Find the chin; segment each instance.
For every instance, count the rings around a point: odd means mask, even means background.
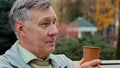
[[[49,52],[52,53],[55,51],[55,47],[51,48],[50,47]]]

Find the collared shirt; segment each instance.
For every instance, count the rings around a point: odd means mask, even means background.
[[[48,61],[50,58],[50,54],[46,60],[45,60],[38,58],[33,54],[31,52],[24,48],[17,42],[18,48],[22,56],[23,60],[27,63],[28,63],[32,60],[37,59],[42,62]]]

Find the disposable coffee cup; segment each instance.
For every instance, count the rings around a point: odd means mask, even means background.
[[[83,54],[84,62],[90,61],[95,59],[99,59],[101,48],[99,47],[87,46],[83,46]]]

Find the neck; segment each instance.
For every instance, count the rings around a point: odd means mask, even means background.
[[[36,50],[38,49],[35,49],[28,44],[25,44],[23,41],[19,40],[18,42],[21,46],[29,51],[37,57],[44,60],[48,58],[49,54],[46,54],[41,51],[42,52],[38,51]]]

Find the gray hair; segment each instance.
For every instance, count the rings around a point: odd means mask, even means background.
[[[51,6],[55,0],[16,0],[12,7],[10,12],[9,15],[9,22],[15,32],[15,25],[16,21],[21,21],[26,22],[29,16],[29,9],[36,8],[47,8]]]

